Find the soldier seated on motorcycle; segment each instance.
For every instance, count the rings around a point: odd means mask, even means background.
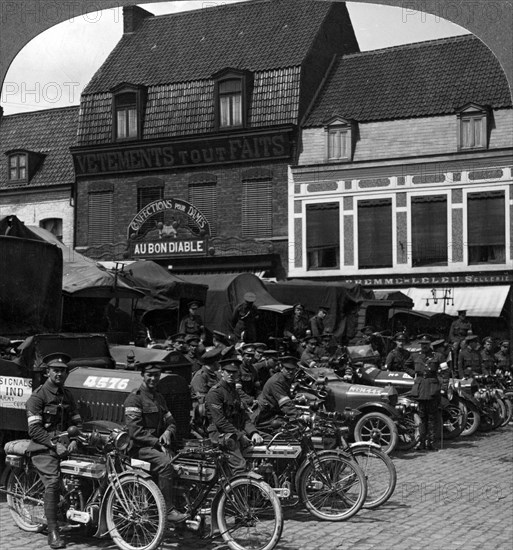
[[[65,457],[76,448],[76,442],[72,442],[66,445],[56,440],[56,436],[66,430],[72,425],[81,426],[82,421],[72,394],[64,385],[67,375],[68,364],[71,357],[63,353],[54,353],[44,357],[43,362],[47,368],[48,379],[32,393],[26,404],[28,424],[28,434],[31,439],[28,449],[33,465],[39,473],[45,487],[44,498],[44,508],[48,529],[48,544],[53,549],[65,548],[65,544],[60,536],[57,525],[60,479],[60,459]]]
[[[257,407],[254,413],[253,418],[257,428],[266,430],[270,428],[275,420],[281,418],[297,418],[298,412],[292,399],[291,390],[298,367],[298,363],[296,358],[291,356],[287,356],[280,359],[281,369],[278,373],[274,374],[265,384],[262,391],[257,399]]]
[[[246,407],[241,400],[236,384],[240,375],[240,369],[241,361],[235,358],[220,360],[221,370],[221,381],[208,391],[205,401],[206,411],[209,423],[208,428],[209,437],[214,444],[224,443],[227,447],[228,461],[233,473],[243,472],[246,467],[246,462],[242,455],[242,449],[252,444],[260,444],[263,440],[250,418]]]
[[[309,368],[313,367],[326,366],[327,358],[323,358],[318,352],[319,339],[317,337],[310,334],[305,337],[303,341],[305,348],[302,353],[299,361],[301,365]]]
[[[158,474],[158,484],[163,494],[167,508],[167,520],[178,524],[186,519],[187,515],[178,511],[174,505],[173,492],[173,477],[175,477],[175,470],[171,460],[170,447],[176,431],[176,423],[167,406],[165,399],[161,393],[156,390],[160,378],[163,360],[140,364],[143,381],[140,387],[129,394],[124,403],[125,420],[131,439],[130,455],[134,457],[150,463],[153,473]]]
[[[407,336],[403,333],[397,333],[394,338],[396,346],[393,350],[388,353],[385,361],[384,370],[387,370],[397,372],[404,372],[413,377],[415,377],[414,362],[409,351],[404,348],[407,341]]]

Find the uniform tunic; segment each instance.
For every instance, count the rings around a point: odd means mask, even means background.
[[[193,399],[199,403],[203,403],[209,390],[219,382],[218,371],[212,371],[207,365],[203,365],[194,375],[191,381],[191,395]]]
[[[509,353],[505,353],[500,350],[494,355],[496,362],[496,368],[501,370],[502,372],[511,371],[510,357]]]
[[[193,315],[189,314],[183,318],[180,324],[179,333],[190,335],[190,334],[200,336],[203,328],[203,322],[200,316],[195,314]]]
[[[282,372],[278,372],[271,377],[265,384],[261,393],[257,398],[258,404],[258,412],[256,418],[257,425],[261,425],[278,416],[296,417],[297,411],[290,396],[290,391],[293,380],[288,380]]]
[[[399,348],[395,347],[386,357],[385,366],[387,370],[394,371],[404,372],[413,377],[415,376],[414,362],[409,351],[403,348]]]
[[[458,358],[458,370],[460,378],[475,374],[483,374],[482,363],[480,352],[469,347],[467,347],[459,351]]]
[[[471,323],[467,320],[463,321],[459,318],[452,322],[450,327],[449,334],[449,341],[454,342],[461,342],[468,334],[472,329]]]
[[[312,317],[311,317],[309,321],[311,333],[311,335],[317,337],[321,337],[324,332],[325,327],[324,326],[324,320],[319,317],[316,315]]]

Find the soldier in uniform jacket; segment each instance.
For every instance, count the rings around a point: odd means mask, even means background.
[[[309,319],[305,314],[303,305],[299,303],[293,306],[293,316],[289,318],[285,325],[283,333],[285,337],[288,337],[297,350],[297,344],[305,337],[310,326]]]
[[[324,321],[329,311],[329,308],[324,306],[319,306],[317,314],[311,317],[309,321],[310,327],[309,327],[311,335],[320,338],[325,330]]]
[[[232,319],[233,332],[238,339],[248,343],[256,342],[257,332],[256,324],[259,318],[258,311],[255,305],[256,295],[251,292],[246,292],[244,295],[244,302],[238,305],[235,309]]]
[[[460,378],[472,377],[474,375],[479,375],[484,374],[482,364],[481,355],[477,348],[479,343],[477,335],[470,335],[465,338],[466,347],[460,350],[458,357],[458,372]]]
[[[165,449],[169,449],[176,432],[176,424],[163,395],[157,391],[157,386],[161,373],[161,365],[166,362],[152,362],[140,365],[143,381],[140,387],[129,394],[124,403],[125,422],[131,438],[131,445],[130,452],[131,456],[150,463],[153,472],[158,473],[158,483],[166,502],[168,521],[176,523],[184,521],[188,515],[179,512],[175,507],[173,496],[173,479],[175,472],[170,455]]]
[[[493,341],[491,337],[487,337],[483,339],[483,346],[480,351],[481,359],[483,374],[487,375],[494,372],[495,368],[496,360],[494,355],[492,352],[493,345]]]
[[[255,350],[252,344],[246,344],[241,348],[242,358],[240,369],[239,379],[236,385],[239,390],[243,392],[239,392],[243,400],[248,406],[252,405],[255,398],[260,391],[261,387],[257,371],[254,365],[254,360]]]
[[[404,333],[399,333],[395,335],[394,340],[396,347],[388,353],[385,362],[384,370],[404,372],[413,377],[415,376],[414,362],[409,351],[404,348],[407,339]]]
[[[203,329],[203,322],[201,318],[197,313],[200,304],[196,301],[191,301],[188,305],[189,311],[188,315],[182,318],[179,329],[179,333],[183,333],[186,335],[192,335],[201,336]]]
[[[60,460],[75,449],[76,443],[72,442],[67,446],[55,438],[72,425],[81,426],[82,421],[72,394],[68,389],[64,388],[70,356],[63,353],[55,353],[44,357],[43,362],[47,367],[48,378],[45,383],[35,390],[29,398],[26,404],[28,427],[28,434],[31,439],[28,449],[34,466],[40,474],[45,488],[44,497],[44,508],[48,529],[48,544],[52,549],[64,548],[65,544],[59,533],[57,526],[57,514],[59,498],[60,476]]]
[[[441,385],[438,375],[440,366],[443,361],[442,356],[431,349],[431,339],[425,336],[419,340],[421,347],[421,351],[413,356],[415,368],[415,375],[414,384],[411,391],[411,395],[417,399],[419,404],[419,414],[421,418],[420,435],[418,447],[419,450],[437,450],[434,442],[439,432],[441,419],[439,408],[441,397]]]
[[[273,375],[265,384],[262,391],[257,399],[258,406],[255,415],[255,422],[258,428],[269,428],[276,418],[295,418],[298,412],[291,398],[291,387],[295,377],[295,374],[298,368],[297,359],[291,356],[281,358],[281,371]]]
[[[204,403],[205,397],[210,389],[219,382],[220,378],[218,361],[221,357],[222,351],[220,348],[213,348],[203,353],[201,360],[203,363],[202,367],[197,371],[192,378],[190,386],[191,388],[191,396],[194,403],[200,404]]]
[[[185,340],[188,347],[187,354],[186,352],[185,357],[191,364],[191,374],[194,375],[197,371],[201,369],[202,364],[197,354],[197,350],[200,342],[200,337],[195,335],[191,334],[186,336]]]
[[[318,337],[312,335],[305,338],[303,342],[305,346],[305,348],[301,355],[300,360],[300,364],[306,367],[316,367],[321,365],[321,358],[317,351],[317,347],[319,343]]]
[[[501,371],[503,373],[512,371],[511,366],[511,359],[509,349],[510,343],[507,339],[501,342],[499,351],[494,356],[496,360],[496,369]]]
[[[234,474],[245,470],[246,462],[242,455],[242,449],[252,444],[259,445],[263,440],[252,422],[236,388],[236,383],[240,373],[240,360],[232,358],[220,361],[221,369],[221,381],[212,388],[208,393],[205,400],[206,410],[209,422],[208,431],[210,439],[215,443],[221,443],[231,438],[235,448],[227,451],[229,464]]]

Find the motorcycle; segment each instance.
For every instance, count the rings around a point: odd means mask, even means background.
[[[358,464],[337,450],[318,450],[314,442],[312,427],[312,415],[307,412],[294,419],[285,420],[276,433],[270,439],[268,443],[251,447],[245,450],[244,455],[250,469],[262,475],[274,489],[281,499],[294,506],[299,499],[311,514],[318,519],[330,521],[343,521],[355,515],[364,505],[367,493],[367,485],[365,476]]]
[[[92,536],[101,537],[109,535],[120,550],[153,550],[159,547],[166,531],[166,507],[164,498],[160,490],[139,460],[134,465],[124,453],[130,442],[129,435],[116,424],[109,422],[84,423],[83,432],[74,426],[60,436],[77,440],[85,450],[85,454],[72,454],[60,462],[61,476],[61,497],[58,507],[59,519],[72,528],[87,527]],[[32,464],[27,452],[30,439],[9,441],[5,446],[7,471],[6,490],[7,500],[13,521],[24,531],[41,532],[46,522],[43,503],[44,486],[39,474]]]

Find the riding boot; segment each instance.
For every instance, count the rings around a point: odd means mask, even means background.
[[[188,516],[187,514],[183,513],[176,509],[173,496],[174,493],[173,480],[161,475],[159,477],[159,487],[164,497],[166,503],[167,511],[167,521],[174,523],[179,523],[184,521]]]
[[[61,549],[67,546],[61,537],[57,527],[57,509],[59,496],[58,492],[52,491],[46,491],[44,498],[44,507],[48,528],[48,545],[53,549]]]

